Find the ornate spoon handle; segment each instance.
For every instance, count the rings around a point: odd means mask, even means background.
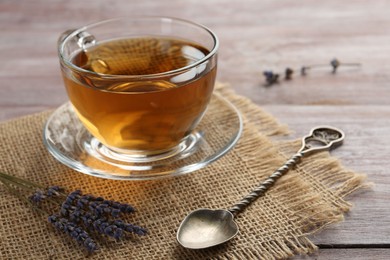
[[[237,203],[228,210],[230,212],[235,216],[242,211],[250,204],[255,200],[261,196],[264,195],[267,190],[272,187],[279,178],[285,174],[292,168],[300,162],[303,157],[308,155],[312,153],[331,149],[336,147],[341,144],[344,138],[344,133],[340,130],[336,128],[327,126],[320,126],[311,130],[310,134],[302,138],[302,146],[299,151],[288,160],[287,160],[285,164],[278,169],[272,174],[263,182]]]

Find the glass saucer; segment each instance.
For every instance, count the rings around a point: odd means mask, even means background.
[[[183,141],[177,152],[172,156],[149,162],[130,160],[132,161],[114,159],[110,155],[111,150],[107,149],[87,131],[77,117],[70,103],[66,103],[58,108],[49,118],[45,126],[43,135],[44,143],[50,153],[60,162],[77,171],[93,176],[110,179],[127,180],[143,180],[182,175],[200,169],[222,157],[236,144],[243,130],[242,118],[238,110],[227,100],[218,94],[214,94],[203,118],[191,135]]]

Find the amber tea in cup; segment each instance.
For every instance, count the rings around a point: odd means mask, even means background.
[[[178,153],[179,147],[190,135],[204,114],[212,94],[216,75],[218,42],[216,37],[208,28],[186,21],[172,18],[141,17],[137,18],[121,18],[98,23],[73,31],[59,40],[59,54],[64,82],[71,103],[80,120],[89,132],[103,145],[114,152],[131,156],[151,158],[156,155]]]

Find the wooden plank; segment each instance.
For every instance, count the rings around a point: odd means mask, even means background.
[[[310,259],[323,260],[330,260],[328,259],[337,260],[351,259],[358,260],[365,260],[370,259],[381,260],[385,260],[389,259],[390,251],[388,248],[384,249],[365,249],[359,248],[361,249],[320,249],[316,254],[308,256],[298,256],[291,259],[298,260]]]

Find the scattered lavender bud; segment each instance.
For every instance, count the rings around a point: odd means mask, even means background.
[[[340,62],[335,58],[336,59],[332,59],[330,63],[332,67],[332,73],[336,73],[337,69],[340,65]]]
[[[270,86],[278,82],[279,74],[274,73],[271,71],[264,71],[263,74],[265,76],[266,80],[267,86]]]
[[[287,80],[291,80],[292,78],[292,77],[294,71],[292,69],[288,67],[287,69],[286,67],[285,74],[285,79]]]

